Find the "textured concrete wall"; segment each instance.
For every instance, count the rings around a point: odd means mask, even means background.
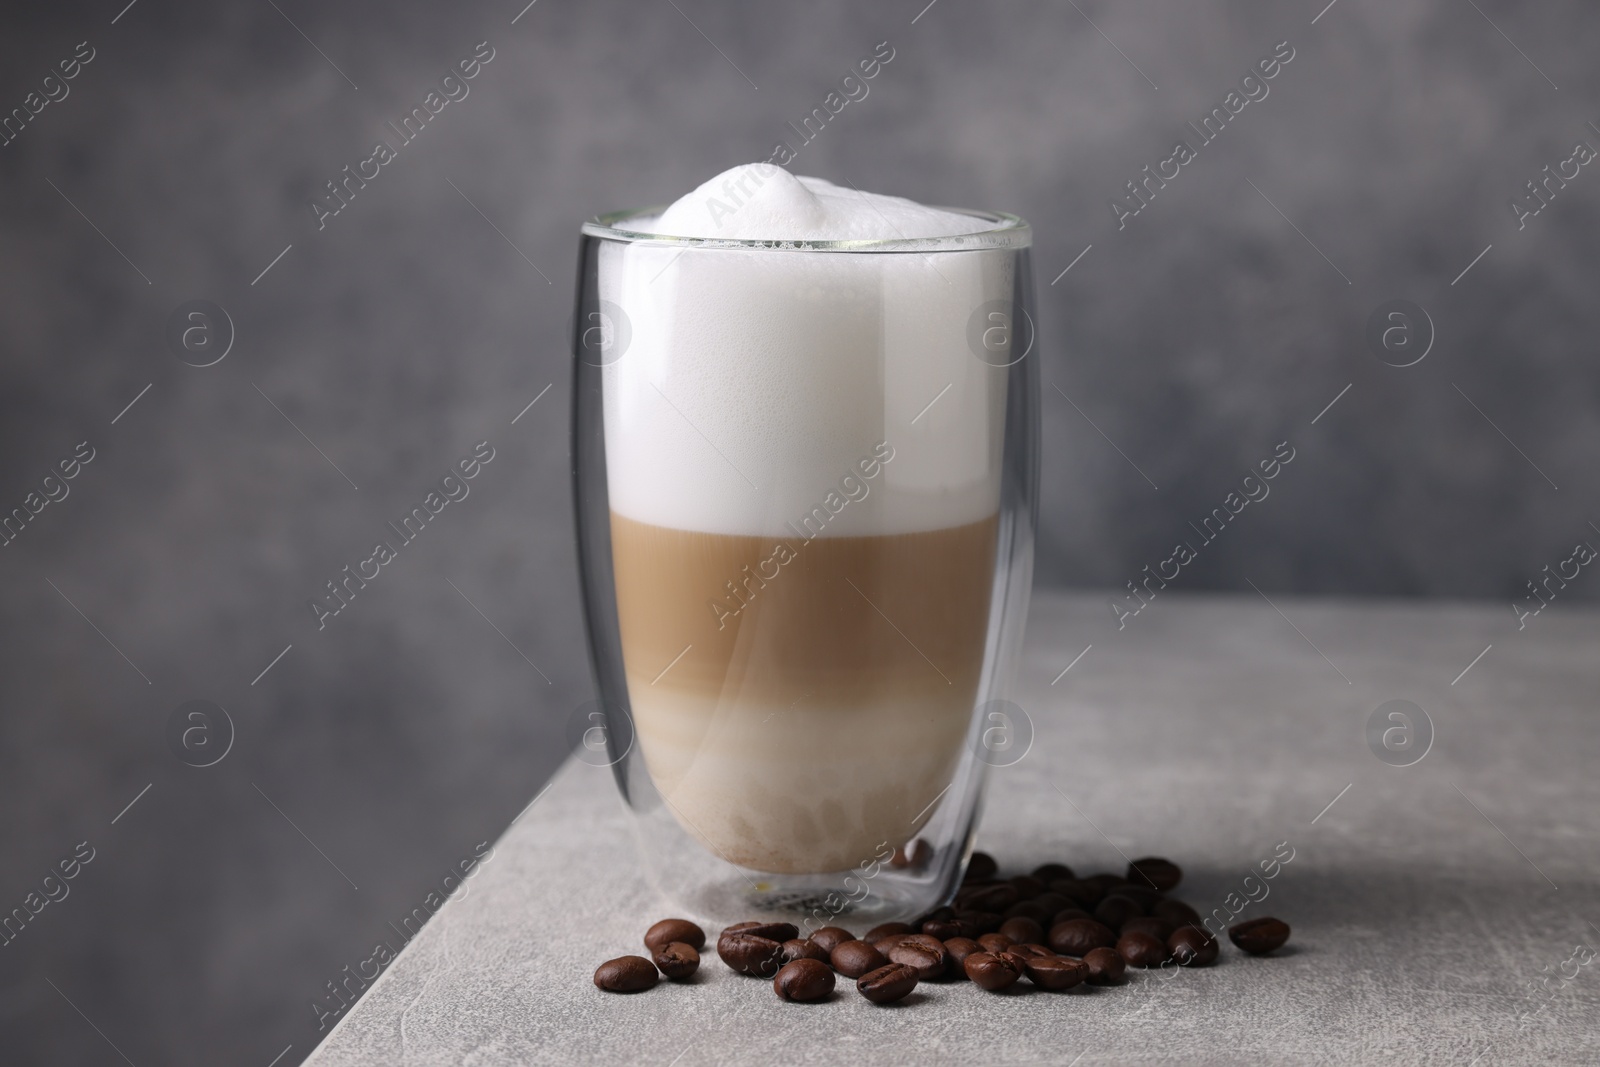
[[[1339,1],[1314,24],[1321,2],[1109,2],[674,3],[208,4],[118,1],[23,8],[0,15],[0,115],[24,108],[0,154],[0,509],[57,494],[0,554],[4,695],[0,728],[0,910],[17,906],[80,840],[96,858],[0,952],[0,1043],[37,1062],[80,1062],[107,1052],[68,998],[137,1063],[298,1060],[316,1040],[312,999],[529,799],[564,755],[561,725],[588,685],[576,604],[567,481],[565,338],[577,221],[598,211],[667,200],[723,167],[798,146],[795,170],[929,201],[1016,210],[1036,225],[1045,418],[1041,581],[1113,588],[1158,562],[1282,440],[1296,459],[1179,578],[1177,587],[1369,596],[1475,596],[1508,602],[1600,521],[1589,468],[1597,445],[1594,273],[1599,174],[1588,165],[1521,231],[1508,200],[1581,139],[1600,147],[1600,23],[1587,5]],[[320,632],[305,603],[483,439],[496,456],[414,544]],[[320,230],[308,203],[484,41],[494,52],[469,87]],[[1109,201],[1286,39],[1295,58],[1121,230]],[[1372,310],[1400,297],[1426,308],[1438,339],[1416,366],[1384,366],[1362,336]],[[237,334],[227,357],[207,368],[180,363],[163,336],[173,309],[198,298],[224,307]],[[173,710],[189,699],[227,708],[234,745],[214,767],[184,766],[168,744]],[[885,39],[896,53],[861,99],[803,148],[786,125],[821,105],[836,79]],[[64,484],[42,480],[86,440],[95,457]],[[1559,596],[1593,596],[1586,573]]]

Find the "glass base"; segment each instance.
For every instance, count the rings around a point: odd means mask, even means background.
[[[729,916],[740,916],[736,921],[791,922],[801,928],[801,937],[829,925],[845,926],[857,934],[883,922],[906,921],[930,911],[941,903],[941,888],[931,880],[885,871],[864,882],[867,892],[850,895],[840,890],[841,882],[852,874],[778,875],[756,872],[736,872],[731,868],[723,875],[704,882],[683,899],[683,904],[698,915],[722,920]]]

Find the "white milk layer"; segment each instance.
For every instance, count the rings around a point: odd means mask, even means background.
[[[600,270],[604,317],[610,343],[603,377],[609,497],[613,510],[644,523],[711,533],[777,536],[820,507],[826,510],[824,537],[918,532],[977,521],[996,512],[1007,371],[977,358],[968,337],[983,305],[1011,298],[1012,254],[997,249],[913,254],[704,247],[649,240],[602,244]],[[630,220],[626,228],[681,236],[783,241],[854,240],[947,236],[987,229],[988,222],[895,198],[861,193],[756,163],[727,172],[672,205],[660,217]],[[867,478],[862,466],[875,452],[893,454]]]

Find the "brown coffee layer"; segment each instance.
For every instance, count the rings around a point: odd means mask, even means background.
[[[808,695],[821,704],[859,705],[880,696],[970,700],[981,670],[995,557],[996,518],[946,529],[873,537],[778,538],[711,534],[655,526],[612,514],[612,539],[621,634],[628,674],[656,687],[713,698],[785,705]]]
[[[845,870],[909,840],[949,782],[970,720],[982,666],[994,567],[996,519],[940,530],[875,537],[773,539],[700,533],[653,526],[612,514],[613,550],[623,651],[640,746],[657,786],[685,829],[726,859],[761,870],[791,872]]]

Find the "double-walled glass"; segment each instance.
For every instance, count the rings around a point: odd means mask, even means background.
[[[960,883],[994,746],[994,709],[1005,705],[1028,603],[1036,513],[1038,376],[1031,311],[1030,228],[1015,216],[969,212],[979,233],[941,238],[835,242],[687,239],[650,233],[657,209],[602,217],[583,226],[574,331],[574,483],[582,589],[599,703],[590,713],[634,823],[645,873],[678,908],[713,923],[780,916],[810,929],[838,921],[859,925],[906,917],[944,903]]]

